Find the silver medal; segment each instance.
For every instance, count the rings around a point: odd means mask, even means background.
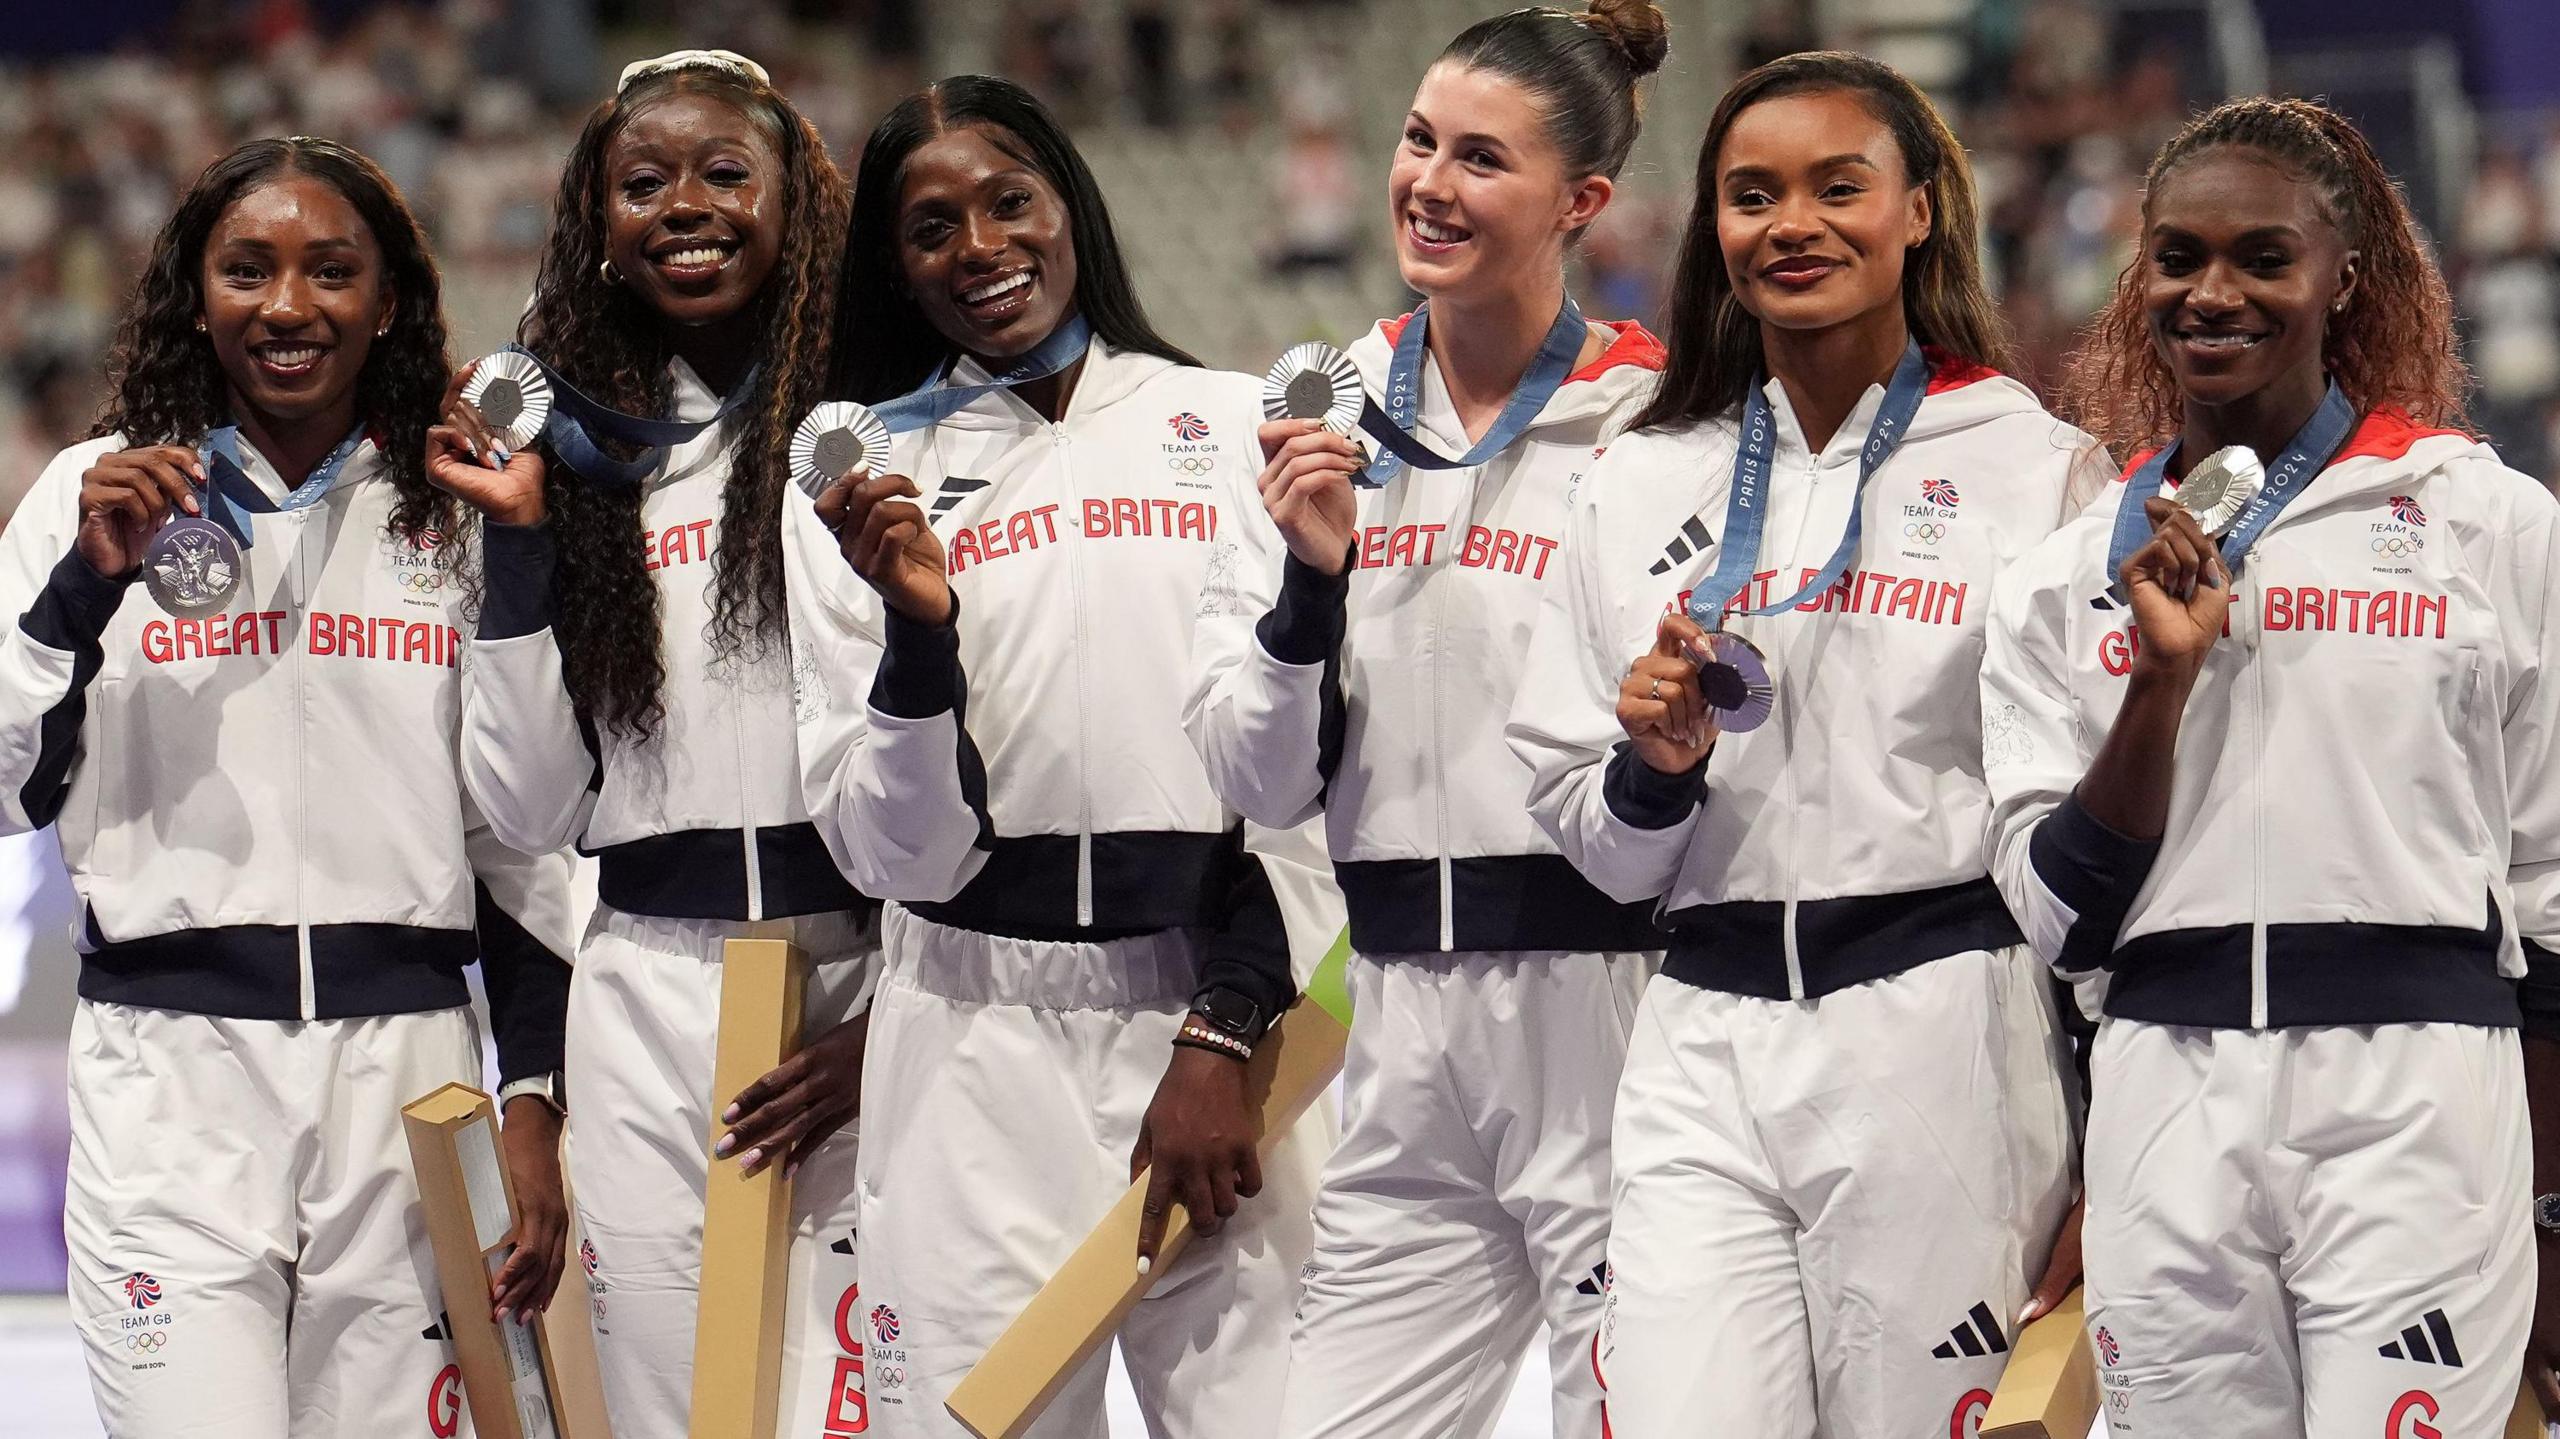
[[[2227,533],[2266,484],[2266,475],[2261,461],[2250,448],[2234,445],[2214,453],[2192,468],[2174,492],[2174,502],[2191,515],[2208,537],[2219,539]]]
[[[1315,420],[1332,433],[1348,436],[1359,424],[1365,400],[1357,369],[1341,350],[1317,340],[1298,345],[1285,352],[1265,376],[1263,400],[1265,418]]]
[[[876,474],[888,461],[892,437],[885,423],[869,407],[850,401],[829,401],[818,406],[799,424],[789,445],[789,460],[795,483],[813,499],[847,472],[857,469]]]
[[[1705,636],[1704,646],[1692,641],[1686,648],[1690,661],[1697,666],[1701,698],[1721,732],[1746,733],[1762,726],[1774,712],[1774,685],[1766,657],[1745,638],[1728,631],[1717,631]]]
[[[225,609],[243,581],[243,555],[238,541],[226,530],[208,518],[180,515],[171,519],[154,538],[146,551],[141,578],[155,603],[172,616],[195,617]]]
[[[550,415],[554,398],[543,368],[529,356],[517,351],[502,351],[476,361],[461,397],[478,409],[484,420],[504,437],[510,449],[521,450],[535,443]]]

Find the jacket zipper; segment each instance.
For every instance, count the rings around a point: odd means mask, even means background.
[[[2252,626],[2252,588],[2261,558],[2254,545],[2244,556],[2243,578],[2235,585],[2234,606],[2241,611],[2234,629],[2248,638],[2242,650],[2250,678],[2254,757],[2251,773],[2253,832],[2251,863],[2252,901],[2250,924],[2250,1027],[2260,1030],[2268,1028],[2266,885],[2267,821],[2265,795],[2269,751],[2266,724],[2265,666],[2256,650],[2261,637]]]
[[[1074,697],[1078,824],[1076,909],[1078,927],[1089,927],[1094,923],[1092,806],[1087,754],[1089,743],[1087,720],[1089,715],[1083,641],[1087,632],[1079,545],[1066,545],[1073,620],[1071,651],[1076,679]],[[1071,455],[1071,441],[1063,420],[1050,424],[1051,434],[1065,494],[1072,505],[1077,497]]]
[[[307,568],[309,530],[296,515],[277,517],[294,528],[289,574],[296,616],[304,631],[293,645],[291,662],[294,713],[292,722],[296,852],[293,861],[295,880],[294,914],[296,930],[300,1018],[307,1022],[317,1018],[316,985],[304,879],[307,867],[301,857],[308,848],[306,757],[305,734],[309,721],[304,690],[304,664],[307,647],[310,585]]]

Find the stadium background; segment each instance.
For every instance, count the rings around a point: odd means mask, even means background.
[[[25,0],[0,25],[0,517],[56,449],[84,432],[101,396],[101,361],[130,278],[178,192],[211,157],[258,134],[325,133],[376,156],[413,200],[442,259],[460,359],[507,339],[530,282],[560,161],[583,115],[627,60],[691,43],[754,55],[823,130],[849,172],[868,125],[895,98],[938,74],[988,69],[1029,83],[1067,118],[1109,195],[1143,295],[1166,334],[1216,365],[1255,370],[1302,337],[1347,338],[1373,318],[1405,309],[1383,221],[1384,170],[1412,84],[1439,46],[1471,19],[1509,7],[1480,0],[452,0],[392,4],[348,0]],[[2473,417],[2521,469],[2560,475],[2560,5],[2538,0],[1666,0],[1674,43],[1616,202],[1580,250],[1574,284],[1592,314],[1656,322],[1705,118],[1725,80],[1763,58],[1816,45],[1863,49],[1904,67],[1946,107],[1981,179],[1991,270],[2031,381],[2044,386],[2129,253],[2141,165],[2190,110],[2232,93],[2323,94],[2356,117],[2403,180],[2453,282],[2478,389]],[[30,1439],[95,1435],[60,1294],[63,1040],[72,1001],[71,902],[45,835],[0,843],[0,1297],[0,1349],[0,1379]],[[1504,1433],[1544,1433],[1535,1362]]]

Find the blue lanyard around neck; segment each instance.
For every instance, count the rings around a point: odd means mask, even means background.
[[[2227,569],[2236,577],[2247,551],[2341,450],[2356,423],[2356,412],[2334,380],[2322,402],[2268,470],[2265,482],[2218,545]],[[2144,511],[2145,502],[2162,490],[2168,467],[2181,447],[2174,439],[2128,477],[2112,533],[2106,571],[2110,587],[2116,584],[2124,562],[2150,540],[2154,531]]]
[[[1767,492],[1777,441],[1776,418],[1767,398],[1767,379],[1760,376],[1745,400],[1736,459],[1716,568],[1691,594],[1687,614],[1706,631],[1720,630],[1726,610],[1754,579],[1767,517]],[[1853,558],[1863,530],[1863,492],[1876,470],[1899,448],[1926,393],[1931,371],[1918,343],[1912,341],[1895,367],[1880,409],[1860,453],[1859,472],[1843,534],[1825,565],[1794,593],[1774,602],[1740,611],[1747,616],[1763,616],[1787,609],[1835,584]]]
[[[241,454],[241,438],[237,425],[222,426],[208,432],[199,451],[209,476],[203,494],[206,517],[223,527],[245,549],[253,545],[251,528],[243,513],[272,513],[304,509],[316,504],[335,487],[366,437],[366,426],[361,422],[298,484],[279,501],[271,499],[248,475]]]
[[[982,384],[948,384],[949,362],[909,394],[870,407],[892,433],[902,433],[930,428],[984,395],[1052,377],[1084,358],[1093,332],[1081,314],[1070,316],[1036,346]]]
[[[1530,426],[1569,377],[1588,334],[1588,326],[1569,293],[1532,362],[1490,428],[1461,456],[1451,459],[1432,450],[1414,435],[1422,396],[1422,366],[1427,354],[1428,300],[1416,307],[1397,340],[1387,376],[1384,412],[1364,404],[1360,427],[1382,447],[1358,478],[1362,487],[1382,487],[1402,464],[1433,471],[1477,466],[1507,450]]]
[[[553,390],[553,409],[542,434],[557,457],[583,477],[599,484],[638,486],[657,471],[668,450],[730,419],[755,389],[760,366],[751,367],[712,417],[699,421],[676,421],[645,418],[616,410],[579,390],[549,364],[518,343],[503,348],[526,356],[542,369]],[[599,439],[640,447],[630,460],[618,460],[602,451]]]

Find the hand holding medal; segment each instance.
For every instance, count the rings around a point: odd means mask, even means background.
[[[1351,434],[1359,426],[1366,400],[1357,371],[1344,353],[1322,342],[1306,342],[1287,351],[1266,375],[1263,400],[1266,423],[1258,433],[1267,460],[1257,484],[1267,510],[1297,559],[1327,574],[1339,574],[1346,565],[1357,520],[1357,502],[1351,491],[1369,460]]]
[[[428,478],[496,523],[528,526],[544,519],[546,466],[535,446],[551,416],[555,394],[546,373],[529,355],[504,350],[473,362],[451,377],[440,408],[441,422],[428,430]]]
[[[1672,613],[1660,620],[1653,648],[1635,661],[1621,683],[1615,714],[1641,762],[1661,774],[1684,774],[1703,762],[1722,729],[1717,698],[1729,698],[1733,683],[1729,670],[1712,659],[1715,638],[1684,614]]]
[[[174,558],[162,541],[172,523],[204,524],[198,487],[207,473],[198,452],[181,444],[137,448],[103,455],[83,473],[76,549],[91,568],[108,577],[130,576],[141,568],[148,575],[153,560]],[[199,554],[203,545],[191,545],[185,558],[190,566],[199,564],[205,578],[236,586],[238,572],[236,549],[229,564],[217,567],[218,554]]]

